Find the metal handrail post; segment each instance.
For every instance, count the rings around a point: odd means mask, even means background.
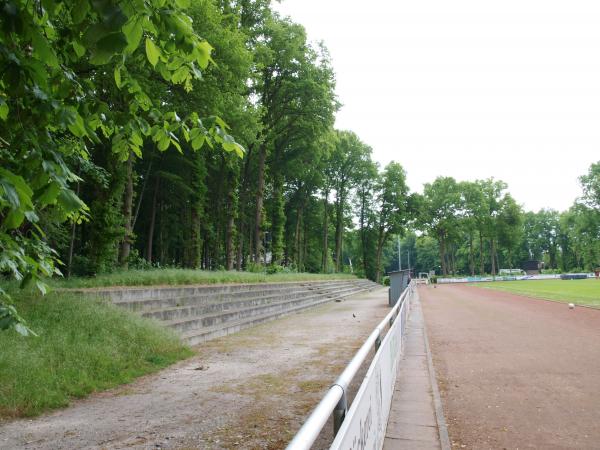
[[[375,351],[377,351],[378,350],[380,346],[382,341],[381,339],[381,335],[379,335],[375,341]]]
[[[373,348],[377,351],[381,342],[381,336],[383,331],[387,326],[391,326],[400,313],[408,293],[413,291],[408,286],[402,293],[392,309],[373,331],[366,340],[311,414],[286,448],[288,450],[308,450],[317,439],[329,417],[333,413],[334,435],[338,432],[344,420],[348,410],[348,404],[346,392],[351,382]],[[405,320],[404,313],[400,317],[403,327]]]
[[[312,445],[316,440],[327,422],[332,412],[338,403],[340,398],[344,395],[343,389],[338,385],[333,385],[328,391],[324,397],[311,414],[307,420],[286,448],[291,449],[310,449]]]
[[[334,437],[340,428],[345,418],[346,414],[348,410],[348,405],[346,391],[347,390],[343,389],[343,393],[334,410],[333,413]]]

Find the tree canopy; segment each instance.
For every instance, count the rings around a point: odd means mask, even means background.
[[[351,130],[335,130],[335,115],[341,106],[335,94],[335,76],[326,45],[308,41],[304,27],[274,12],[269,0],[160,0],[119,2],[112,0],[7,0],[0,11],[0,275],[45,292],[44,278],[52,276],[89,276],[126,268],[180,267],[209,270],[340,272],[351,271],[379,282],[386,271],[397,266],[396,236],[403,237],[403,267],[442,273],[496,273],[500,267],[514,267],[529,259],[540,259],[556,270],[589,269],[600,264],[600,161],[581,176],[582,196],[568,211],[524,212],[501,180],[458,181],[450,177],[437,177],[419,193],[409,192],[401,157],[382,168],[373,159],[373,149]],[[28,330],[7,293],[0,289],[0,329],[14,327],[25,335]]]

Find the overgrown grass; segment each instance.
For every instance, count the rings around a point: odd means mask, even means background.
[[[478,283],[473,285],[495,290],[499,290],[533,297],[540,298],[600,307],[600,280],[593,279],[581,280],[568,280],[553,279],[549,280],[534,280]]]
[[[103,390],[131,381],[136,377],[156,371],[179,360],[192,355],[192,351],[182,344],[176,335],[161,326],[101,301],[63,293],[53,293],[43,297],[22,293],[16,295],[19,311],[39,337],[23,337],[12,331],[0,332],[0,417],[33,416],[50,409],[67,406],[72,398],[83,397],[95,391]]]
[[[277,273],[273,274],[231,271],[206,271],[186,269],[155,269],[151,270],[135,270],[123,271],[86,278],[52,279],[51,285],[58,288],[86,288],[112,286],[168,285],[199,284],[240,283],[251,283],[297,281],[313,281],[337,279],[355,279],[355,275],[347,274],[322,274],[300,273]]]

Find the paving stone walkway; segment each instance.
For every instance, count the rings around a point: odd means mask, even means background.
[[[393,396],[391,409],[384,444],[384,450],[445,450],[450,446],[444,445],[448,440],[436,386],[432,386],[435,380],[430,371],[430,362],[428,354],[423,317],[420,304],[418,300],[412,302],[405,338],[405,347],[403,357],[399,364],[395,390]],[[438,414],[440,418],[440,427],[438,427]],[[434,389],[437,397],[437,402],[434,396]]]

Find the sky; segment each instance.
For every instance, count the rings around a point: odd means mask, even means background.
[[[373,158],[383,166],[392,160],[400,162],[406,170],[408,183],[412,190],[421,191],[423,184],[441,176],[452,176],[459,180],[472,180],[492,177],[508,182],[510,194],[529,211],[543,208],[567,210],[581,193],[578,177],[587,171],[591,163],[600,160],[600,2],[596,0],[372,0],[368,2],[352,0],[284,0],[274,8],[306,27],[310,41],[324,41],[330,52],[336,75],[336,93],[343,106],[337,115],[336,128],[352,130],[373,149]]]

